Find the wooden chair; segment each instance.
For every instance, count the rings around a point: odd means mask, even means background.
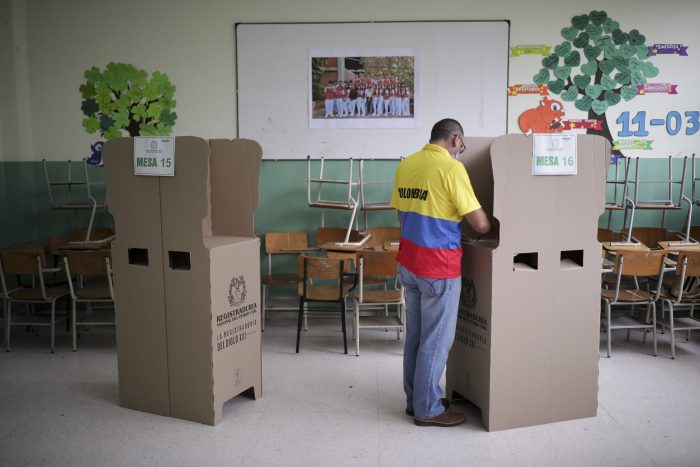
[[[265,240],[264,244],[267,257],[268,267],[267,275],[263,276],[261,282],[262,319],[261,326],[261,330],[264,331],[265,323],[268,318],[267,314],[268,310],[296,310],[296,306],[292,304],[286,305],[282,302],[271,306],[269,300],[270,287],[279,286],[293,286],[297,285],[299,281],[299,277],[295,272],[279,273],[273,273],[273,256],[284,255],[295,255],[309,250],[308,243],[308,236],[306,231],[299,231],[297,232],[269,232],[265,234]],[[283,300],[281,296],[278,301]]]
[[[700,252],[681,252],[677,262],[676,276],[670,289],[661,292],[662,314],[663,318],[659,322],[663,329],[669,329],[671,338],[671,357],[675,360],[675,331],[686,331],[686,341],[689,340],[690,330],[700,329],[700,319],[693,315],[694,307],[700,304]],[[674,313],[680,308],[689,308],[689,316],[679,317]],[[668,306],[669,314],[665,315],[664,305]]]
[[[364,278],[369,276],[375,279],[381,277],[385,282],[393,280],[396,285],[395,277],[397,273],[396,253],[392,252],[367,250],[360,253],[358,271],[359,275],[358,286],[354,293],[353,334],[355,340],[356,356],[359,356],[360,328],[395,328],[397,333],[397,339],[400,339],[405,320],[405,301],[403,287],[395,287],[378,289],[368,289]],[[397,306],[396,314],[373,316],[361,316],[361,308],[366,307],[388,306],[393,305]]]
[[[338,303],[340,307],[340,312],[344,344],[344,353],[347,354],[346,326],[345,316],[346,306],[346,299],[350,291],[356,286],[357,276],[349,271],[350,260],[305,256],[298,256],[297,261],[297,274],[302,279],[298,286],[299,303],[298,316],[298,326],[296,344],[296,353],[299,353],[301,331],[304,312],[306,304],[312,302]]]
[[[115,325],[114,308],[114,290],[112,278],[111,259],[110,250],[67,250],[63,259],[67,275],[72,278],[74,274],[77,279],[68,281],[72,302],[72,339],[73,351],[77,351],[77,326],[106,325]],[[93,315],[92,303],[112,304],[111,313],[108,317]],[[76,306],[80,303],[86,303],[86,314],[79,319]]]
[[[7,249],[0,252],[0,272],[2,291],[6,306],[4,314],[5,340],[6,350],[10,352],[10,332],[13,325],[49,326],[51,338],[51,353],[54,353],[55,343],[55,325],[57,321],[55,311],[57,300],[69,294],[68,288],[64,287],[48,288],[45,282],[45,275],[55,274],[61,272],[63,268],[47,268],[44,250],[39,248],[21,249]],[[51,308],[48,323],[46,317],[33,312],[29,307],[26,314],[14,322],[12,318],[12,303],[41,304],[49,304]],[[28,278],[31,286],[18,288],[10,290],[6,282],[5,274]]]
[[[656,319],[656,308],[655,303],[660,295],[667,252],[660,250],[651,251],[621,251],[617,253],[614,270],[616,277],[616,283],[614,289],[601,289],[601,298],[605,306],[604,326],[607,336],[607,357],[611,357],[611,331],[615,329],[626,329],[628,337],[631,329],[642,329],[644,342],[647,332],[652,332],[654,355],[657,356]],[[652,293],[638,288],[630,289],[624,289],[622,285],[624,277],[644,277],[656,279],[656,290]],[[617,306],[631,307],[632,311],[613,318],[612,313],[612,308]],[[639,316],[636,307],[646,304],[646,312]]]
[[[351,212],[351,216],[341,242],[346,243],[353,241],[350,238],[352,226],[357,224],[356,219],[359,195],[359,181],[353,181],[353,158],[348,159],[348,175],[347,179],[334,179],[324,178],[324,158],[320,158],[319,178],[313,178],[311,174],[311,169],[312,161],[310,156],[307,156],[307,199],[309,207],[321,208],[321,226],[325,226],[325,209],[332,209],[346,210]],[[316,191],[316,197],[312,200],[312,185]],[[347,191],[344,190],[346,185]],[[333,189],[334,186],[337,190]]]

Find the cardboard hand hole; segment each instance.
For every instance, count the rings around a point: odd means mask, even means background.
[[[513,270],[516,271],[538,270],[538,252],[531,252],[529,253],[520,253],[515,255],[514,258]]]
[[[149,266],[149,258],[148,249],[138,248],[128,248],[128,260],[129,264],[141,266]]]
[[[565,251],[561,251],[560,262],[560,268],[564,270],[569,269],[579,269],[583,267],[583,250],[567,250]]]
[[[169,260],[169,264],[171,269],[178,270],[191,270],[191,266],[190,253],[181,251],[168,251]]]

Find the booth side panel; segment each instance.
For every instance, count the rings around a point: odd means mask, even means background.
[[[109,141],[104,145],[103,152],[110,212],[114,215],[117,238],[112,245],[112,261],[114,272],[119,391],[120,405],[129,408],[169,416],[168,364],[165,329],[165,310],[161,237],[161,227],[159,181],[158,177],[135,176],[133,172],[133,141],[130,137]]]
[[[214,424],[211,338],[210,263],[209,250],[203,246],[203,234],[209,219],[209,146],[205,140],[192,137],[177,137],[175,146],[176,156],[175,176],[161,179],[161,208],[163,227],[163,247],[167,337],[171,415],[175,417],[210,424]]]
[[[256,399],[262,396],[262,348],[260,310],[259,242],[256,237],[232,244],[216,247],[211,250],[211,290],[213,319],[211,323],[214,372],[214,404],[216,423],[221,419],[222,406],[228,400],[244,391],[253,388],[252,396]]]
[[[492,280],[492,250],[464,244],[462,266],[462,283],[455,340],[448,357],[446,377],[446,394],[449,399],[456,393],[471,401],[481,409],[483,423],[488,427],[489,413],[490,364],[491,338]]]
[[[211,189],[213,236],[229,236],[254,237],[253,223],[255,212],[259,206],[259,181],[262,158],[262,149],[256,141],[245,139],[228,140],[224,139],[215,139],[209,141],[211,149]]]

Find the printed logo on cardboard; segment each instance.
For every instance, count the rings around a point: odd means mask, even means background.
[[[242,275],[237,277],[232,278],[229,289],[229,293],[228,300],[231,306],[236,306],[244,302],[247,294],[246,286],[244,277]]]

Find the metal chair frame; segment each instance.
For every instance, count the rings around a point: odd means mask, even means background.
[[[601,299],[605,305],[604,314],[604,325],[607,336],[607,358],[611,356],[611,344],[612,338],[611,331],[615,329],[626,329],[628,333],[632,329],[639,329],[643,331],[643,341],[646,341],[646,333],[652,331],[654,356],[657,356],[656,315],[656,302],[659,298],[663,281],[664,267],[667,252],[660,250],[650,251],[618,251],[613,271],[616,275],[615,291],[601,290]],[[656,290],[652,292],[641,291],[638,286],[634,289],[623,289],[621,286],[623,282],[623,276],[633,277],[642,276],[656,279]],[[613,322],[611,308],[615,306],[632,306],[632,313]],[[646,305],[646,312],[643,317],[639,318],[632,316],[637,305]]]
[[[299,284],[298,291],[299,296],[298,325],[296,343],[296,353],[299,353],[302,323],[305,312],[305,305],[312,302],[339,303],[341,310],[340,316],[341,320],[344,345],[344,353],[347,354],[346,309],[346,300],[349,294],[357,284],[357,275],[349,272],[349,260],[306,256],[297,257],[297,271],[302,280]],[[323,285],[313,282],[317,281],[330,281],[331,285]],[[349,279],[353,279],[353,285],[349,285]],[[334,292],[336,285],[338,294]],[[330,292],[327,296],[324,292]]]
[[[393,188],[394,180],[367,180],[365,174],[365,160],[360,159],[360,192],[359,196],[360,202],[360,208],[363,213],[364,228],[368,229],[368,212],[373,211],[392,210],[395,208],[390,204],[391,198],[391,193]],[[388,200],[368,200],[365,190],[365,187],[370,186],[386,186],[389,185],[388,194]]]
[[[685,195],[685,178],[687,166],[687,157],[683,157],[682,173],[678,179],[673,179],[673,156],[668,156],[668,179],[656,179],[640,180],[639,176],[640,158],[635,158],[635,166],[634,179],[628,179],[627,184],[634,187],[626,189],[625,204],[626,202],[623,221],[623,230],[627,230],[628,234],[627,238],[627,242],[631,242],[632,229],[634,225],[634,219],[636,210],[641,209],[651,209],[662,210],[662,219],[661,226],[665,227],[666,210],[680,210],[683,206],[683,202],[687,202],[689,210],[686,223],[685,242],[689,241],[689,227],[691,223],[692,213],[692,201]],[[646,184],[657,184],[666,185],[668,194],[668,198],[658,199],[639,199],[639,190],[640,186]],[[675,184],[679,186],[677,200],[673,192]],[[629,217],[629,227],[626,225]]]
[[[81,251],[67,251],[63,259],[67,275],[70,279],[68,283],[72,302],[72,339],[73,351],[77,351],[77,326],[106,325],[116,325],[115,318],[108,320],[86,319],[91,316],[93,310],[92,303],[112,304],[112,311],[114,307],[114,290],[110,255],[108,251],[96,251],[85,250]],[[86,284],[86,277],[105,278],[107,283],[106,294],[103,287],[91,287]],[[85,303],[87,307],[87,314],[84,320],[78,320],[77,307],[78,303]],[[72,274],[76,274],[76,279],[74,283]],[[102,292],[96,294],[91,292]]]
[[[101,186],[105,187],[105,182],[95,182],[90,180],[87,161],[84,157],[82,160],[84,179],[83,181],[74,181],[73,176],[72,163],[71,159],[67,161],[67,179],[64,181],[52,181],[50,178],[46,159],[42,159],[43,166],[50,204],[52,209],[59,210],[71,210],[75,212],[78,210],[90,210],[90,217],[84,240],[73,241],[72,243],[88,244],[96,242],[91,236],[91,234],[97,210],[103,208],[107,209],[107,193],[105,189],[105,197],[103,201],[98,201],[93,193],[93,186]],[[84,197],[75,201],[75,188],[83,187],[85,192]],[[66,200],[61,203],[58,194],[54,191],[58,189],[65,189],[66,195]]]
[[[684,285],[688,279],[693,280],[700,280],[700,252],[681,252],[678,259],[675,279],[680,285],[677,297],[670,296],[670,293],[665,293],[661,296],[662,312],[662,319],[658,322],[663,329],[669,329],[671,340],[671,358],[675,360],[675,331],[686,331],[686,341],[689,341],[690,331],[700,329],[700,319],[694,316],[694,309],[696,305],[700,305],[700,297],[684,297]],[[675,312],[680,308],[689,308],[689,317],[676,317]],[[665,315],[665,305],[667,305],[669,312],[668,316]]]
[[[311,249],[308,246],[308,235],[306,231],[300,231],[298,232],[269,232],[265,233],[264,247],[267,258],[267,275],[263,276],[261,282],[262,321],[261,326],[263,332],[265,328],[265,323],[269,318],[268,311],[273,310],[288,310],[292,311],[297,309],[296,304],[292,304],[286,305],[280,302],[287,298],[296,300],[297,296],[279,297],[276,303],[270,304],[269,298],[269,291],[270,287],[288,285],[286,286],[297,285],[300,279],[296,273],[273,273],[273,256],[282,255],[297,255]]]
[[[360,328],[383,328],[385,329],[396,328],[397,340],[399,340],[404,329],[405,317],[405,295],[403,287],[398,283],[395,256],[395,252],[373,251],[358,252],[358,271],[359,277],[358,286],[354,294],[353,307],[353,337],[355,341],[356,356],[359,356]],[[394,279],[394,290],[387,290],[385,285],[383,290],[365,290],[365,273],[373,278],[382,277],[387,281]],[[385,311],[384,315],[372,316],[361,316],[362,307],[381,307]],[[386,312],[386,308],[391,305],[396,305],[397,309],[396,315],[390,315]],[[396,292],[398,292],[398,297],[394,298]]]
[[[348,159],[348,176],[347,180],[335,179],[324,179],[324,158],[320,158],[320,170],[318,178],[312,178],[311,173],[311,157],[307,155],[307,199],[309,207],[321,208],[321,227],[325,226],[325,209],[338,209],[351,211],[351,215],[346,232],[344,243],[349,245],[350,234],[353,224],[357,223],[358,198],[359,182],[353,180],[353,158]],[[347,195],[345,199],[339,200],[327,199],[323,197],[322,191],[324,185],[347,185]],[[314,200],[312,200],[312,185],[316,185],[316,195]]]
[[[34,326],[50,326],[51,343],[50,350],[53,354],[55,350],[55,326],[58,321],[62,321],[66,318],[56,319],[56,304],[57,300],[69,294],[69,289],[62,287],[48,289],[45,283],[44,274],[62,272],[63,267],[51,268],[46,268],[44,252],[40,249],[8,249],[0,252],[0,282],[5,305],[4,314],[4,323],[6,351],[10,351],[11,326],[15,325]],[[29,311],[26,319],[16,322],[12,322],[12,306],[14,302],[30,304],[51,304],[49,323]],[[32,288],[19,287],[10,290],[5,279],[5,273],[32,277]]]

